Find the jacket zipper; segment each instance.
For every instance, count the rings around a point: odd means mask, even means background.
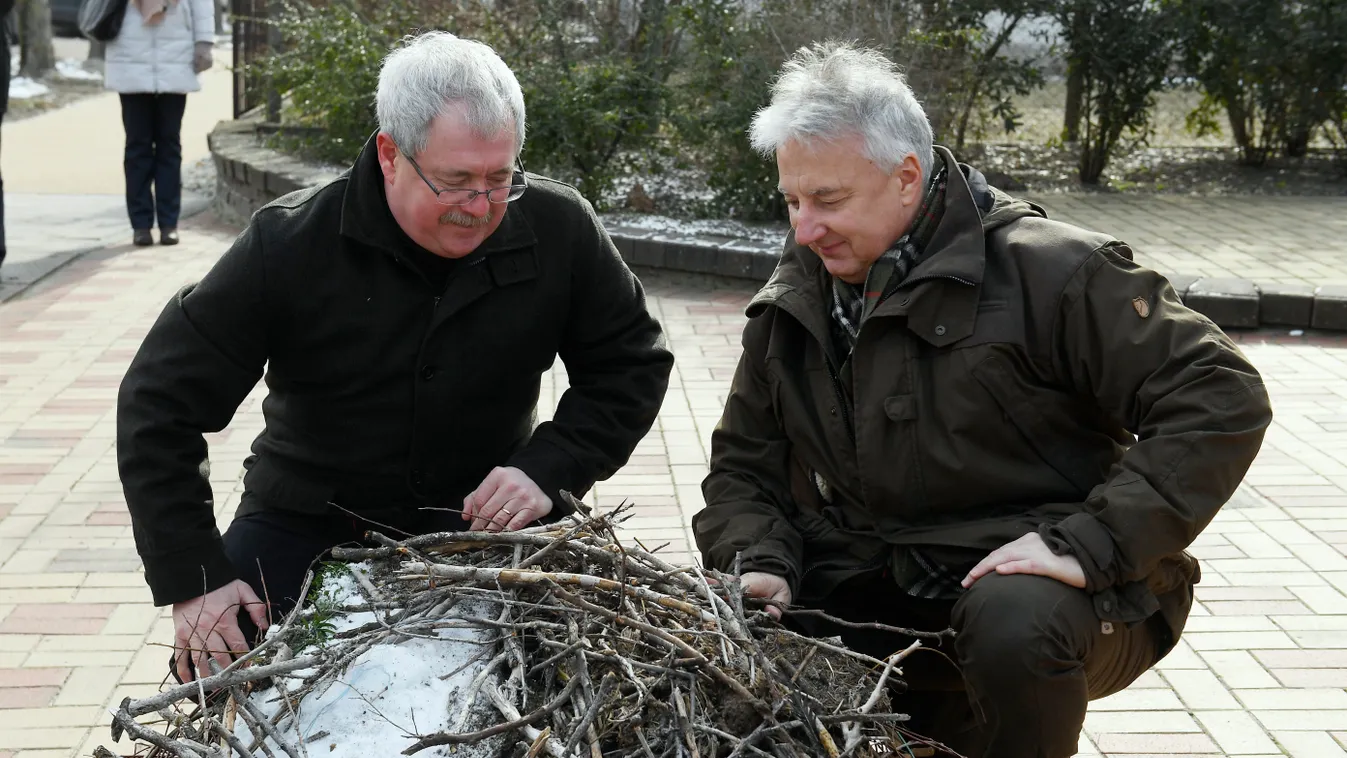
[[[902,289],[910,285],[926,281],[941,279],[952,280],[968,286],[976,286],[976,283],[962,278],[949,275],[930,275],[904,281],[900,283],[899,288]]]
[[[785,306],[778,300],[775,304],[790,313],[814,338],[822,350],[829,375],[836,405],[842,415],[846,430],[854,446],[855,442],[855,432],[849,407],[845,395],[842,390],[840,377],[827,342],[820,339],[818,334],[814,333],[807,325],[808,321],[801,318],[799,313],[793,313],[793,308]]]
[[[837,405],[841,413],[846,429],[854,444],[855,440],[855,431],[852,420],[850,408],[841,384],[839,373],[833,366],[833,360],[826,345],[821,345],[825,352],[825,363],[827,364]]]

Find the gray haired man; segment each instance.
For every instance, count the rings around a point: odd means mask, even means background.
[[[186,679],[212,655],[224,666],[275,615],[292,606],[311,561],[335,544],[358,541],[369,526],[405,533],[450,529],[513,529],[566,512],[560,490],[580,495],[621,467],[657,417],[673,362],[660,328],[647,309],[641,285],[623,263],[590,206],[569,186],[524,172],[517,159],[525,139],[525,108],[519,83],[504,62],[486,45],[438,32],[410,38],[384,61],[377,92],[378,129],[345,175],[326,185],[288,195],[263,208],[203,280],[175,295],[147,336],[120,387],[117,456],[138,549],[157,605],[174,605],[178,677]],[[210,486],[200,471],[208,453],[202,434],[223,429],[265,368],[268,395],[263,403],[265,427],[253,444],[238,510],[223,538],[216,529]],[[551,422],[535,424],[541,378],[560,356],[571,381]]]
[[[787,607],[791,602],[849,620],[916,629],[935,653],[916,653],[903,664],[912,691],[897,706],[915,716],[909,726],[970,756],[1065,758],[1075,753],[1088,701],[1121,690],[1174,647],[1184,626],[1200,571],[1185,549],[1229,498],[1257,453],[1272,415],[1258,373],[1216,326],[1181,303],[1165,278],[1134,263],[1128,246],[1110,237],[1047,219],[1040,207],[1006,196],[933,142],[926,116],[892,63],[876,52],[830,44],[800,51],[787,65],[750,132],[755,148],[775,157],[793,228],[774,276],[749,305],[741,358],[713,444],[703,510],[694,519],[695,538],[708,565],[728,570],[739,555],[748,592]],[[836,626],[785,612],[786,621],[812,634],[840,634],[851,646],[883,658],[909,645],[911,635]]]

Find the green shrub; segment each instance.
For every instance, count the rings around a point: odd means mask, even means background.
[[[912,86],[927,109],[939,140],[958,148],[993,127],[1012,129],[1017,119],[1010,99],[1039,83],[1035,63],[1006,57],[1003,47],[1018,24],[1049,9],[1056,0],[756,0],[497,0],[489,5],[457,0],[350,0],[319,5],[288,4],[277,23],[284,45],[257,69],[286,98],[280,142],[329,163],[349,163],[376,126],[374,95],[380,61],[406,33],[440,28],[493,45],[515,72],[525,93],[530,125],[523,158],[529,168],[573,183],[600,209],[620,176],[634,171],[653,172],[669,165],[702,172],[713,199],[699,208],[707,214],[748,219],[784,218],[774,161],[752,153],[746,134],[754,113],[768,102],[771,84],[782,62],[799,47],[824,39],[851,39],[880,49],[907,69]],[[1003,11],[1001,26],[989,29],[983,23],[991,11]]]
[[[377,125],[374,100],[381,60],[403,35],[412,28],[420,6],[395,0],[387,3],[370,3],[364,8],[351,3],[334,3],[318,7],[292,2],[285,5],[277,23],[284,42],[283,50],[266,58],[259,66],[259,74],[270,78],[272,86],[288,98],[283,124],[299,128],[281,132],[281,144],[320,160],[340,164],[351,163]]]
[[[1150,119],[1156,93],[1163,86],[1173,58],[1174,43],[1170,28],[1172,14],[1152,0],[1063,0],[1058,9],[1058,20],[1068,36],[1068,67],[1080,77],[1082,130],[1079,135],[1080,145],[1079,180],[1085,184],[1098,184],[1110,158],[1129,136],[1136,143],[1144,142],[1150,131]]]
[[[673,93],[672,125],[683,162],[702,166],[706,172],[706,183],[714,198],[698,210],[704,215],[754,220],[785,218],[785,202],[778,189],[775,160],[765,159],[751,149],[747,132],[754,114],[769,102],[771,83],[785,57],[772,38],[767,20],[767,8],[756,18],[743,13],[742,4],[734,0],[695,0],[684,7],[682,23],[688,34],[683,71]]]
[[[529,124],[523,159],[529,167],[575,184],[582,194],[601,209],[616,179],[631,169],[637,157],[651,149],[665,114],[667,95],[665,83],[676,61],[673,55],[677,32],[668,0],[528,0],[500,6],[486,15],[481,34],[515,71],[524,92]]]
[[[1190,130],[1199,135],[1212,133],[1223,110],[1242,163],[1260,166],[1278,152],[1295,157],[1304,155],[1315,127],[1331,118],[1334,103],[1340,100],[1345,67],[1342,18],[1345,13],[1341,0],[1314,0],[1292,3],[1275,0],[1172,0],[1185,69],[1204,87],[1204,100],[1188,119]]]

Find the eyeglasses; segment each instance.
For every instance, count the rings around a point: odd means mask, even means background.
[[[483,190],[465,189],[441,189],[436,187],[426,176],[416,161],[407,153],[398,148],[417,173],[436,196],[437,202],[442,205],[457,206],[469,204],[480,195],[485,195],[490,203],[503,204],[519,199],[528,187],[522,160],[518,160],[519,170],[514,172],[511,185]]]

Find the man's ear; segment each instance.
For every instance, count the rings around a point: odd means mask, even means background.
[[[394,182],[396,175],[396,158],[399,151],[393,140],[388,134],[380,132],[376,137],[376,147],[380,166],[386,181],[390,184]]]
[[[924,198],[925,181],[920,164],[915,154],[909,152],[894,170],[891,177],[899,183],[899,197],[903,206],[913,206],[921,203]]]

